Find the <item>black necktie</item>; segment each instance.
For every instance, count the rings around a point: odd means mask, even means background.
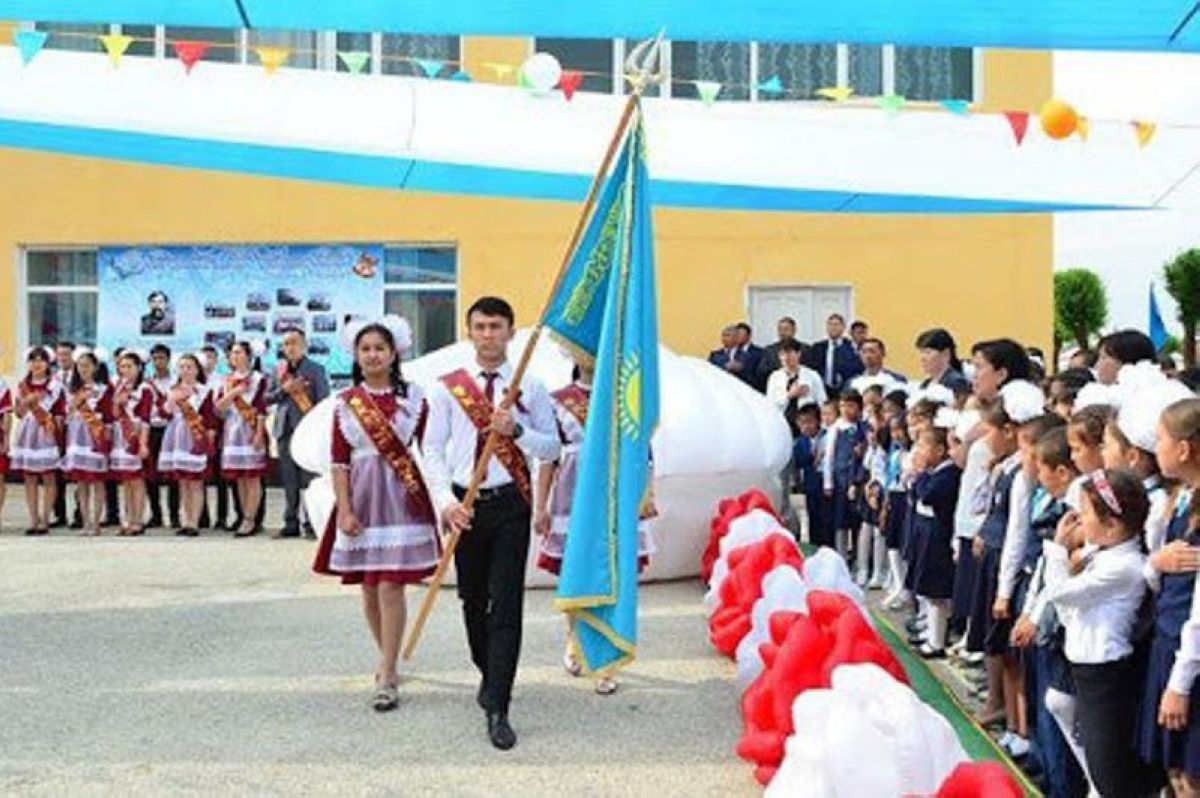
[[[485,371],[480,374],[487,381],[483,392],[490,408],[494,408],[495,404],[495,385],[496,381],[499,377],[499,373],[492,371]],[[487,432],[477,432],[477,440],[475,452],[475,463],[477,467],[480,459],[481,459],[488,435]]]

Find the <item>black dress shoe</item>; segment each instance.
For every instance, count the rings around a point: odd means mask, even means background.
[[[305,538],[311,540],[316,540],[317,536],[315,530],[311,524],[305,523],[302,527],[302,531]]]
[[[298,539],[301,533],[297,530],[282,529],[272,535],[272,539]]]
[[[51,520],[49,524],[50,527],[63,527],[67,525],[65,518],[61,516],[57,516]]]
[[[514,747],[517,741],[516,733],[509,724],[506,712],[496,712],[488,711],[487,715],[488,735],[493,746],[500,750],[508,750]]]
[[[154,529],[161,528],[163,524],[161,516],[152,516],[143,528],[148,529]]]

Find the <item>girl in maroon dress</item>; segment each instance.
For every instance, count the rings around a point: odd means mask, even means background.
[[[418,581],[434,572],[440,555],[434,511],[420,469],[412,454],[423,426],[426,408],[422,389],[401,378],[399,354],[412,340],[407,323],[397,317],[389,317],[346,332],[352,336],[355,359],[353,370],[354,387],[336,395],[332,436],[332,475],[337,507],[327,526],[313,569],[318,573],[340,576],[344,584],[360,584],[365,616],[382,658],[375,675],[374,707],[378,712],[394,709],[399,701],[397,662],[406,622],[405,585]]]
[[[10,464],[13,471],[23,477],[30,524],[25,535],[47,535],[57,492],[57,474],[61,459],[60,437],[65,413],[64,390],[61,381],[53,379],[50,370],[51,352],[43,347],[34,347],[27,354],[28,373],[18,386],[15,407],[17,423],[10,455]]]
[[[177,363],[178,380],[168,391],[164,410],[171,419],[164,431],[157,467],[163,478],[179,482],[182,524],[176,535],[192,537],[198,536],[198,522],[202,504],[204,484],[210,473],[209,458],[213,450],[213,431],[216,425],[212,392],[205,382],[205,376],[197,357],[189,353],[179,357]]]
[[[125,514],[119,535],[141,535],[144,531],[143,521],[146,497],[145,478],[153,466],[150,459],[149,438],[150,421],[155,401],[154,389],[143,380],[144,362],[140,352],[127,350],[120,355],[117,365],[118,375],[113,403],[114,421],[112,428],[113,445],[110,457],[109,476],[120,483]]]
[[[266,402],[267,380],[259,369],[258,358],[262,351],[244,340],[231,345],[227,356],[232,372],[223,382],[216,400],[216,411],[222,427],[220,454],[220,471],[223,479],[235,483],[244,521],[234,537],[246,537],[258,533],[257,518],[262,495],[262,480],[268,466],[266,423]]]
[[[108,476],[111,441],[109,428],[112,418],[112,389],[96,355],[90,350],[80,348],[75,356],[75,365],[67,386],[67,413],[65,433],[65,450],[62,462],[63,477],[76,485],[76,501],[82,515],[83,525],[82,535],[99,536],[101,532],[100,521],[104,506],[104,483]]]

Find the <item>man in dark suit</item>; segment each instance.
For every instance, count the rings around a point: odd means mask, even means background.
[[[764,386],[772,373],[782,367],[781,348],[786,341],[795,341],[796,329],[796,321],[790,317],[783,317],[777,321],[777,332],[778,340],[764,348],[758,371],[758,377]]]
[[[754,344],[752,340],[753,335],[751,326],[743,321],[735,325],[738,333],[738,346],[737,358],[743,366],[736,375],[750,387],[761,393],[765,391],[766,379],[760,377],[759,371],[764,352],[763,348]]]
[[[808,350],[809,359],[807,365],[821,375],[825,383],[827,392],[830,398],[837,397],[850,380],[863,372],[864,367],[851,339],[845,337],[845,320],[841,315],[834,313],[827,319],[827,338],[814,343]]]
[[[743,323],[723,328],[721,336],[722,348],[711,351],[708,358],[709,362],[749,385],[757,390],[762,390],[757,383],[757,373],[763,350],[750,343],[750,327]]]
[[[307,486],[312,476],[297,465],[291,456],[291,438],[300,421],[308,410],[329,395],[330,390],[325,368],[307,358],[307,342],[304,332],[297,328],[288,328],[282,340],[284,360],[280,361],[276,376],[267,393],[268,404],[275,404],[275,410],[272,433],[276,437],[279,459],[279,475],[285,491],[284,525],[275,538],[298,538],[301,533],[299,518],[301,490]],[[316,537],[310,525],[306,523],[304,532],[310,537]]]

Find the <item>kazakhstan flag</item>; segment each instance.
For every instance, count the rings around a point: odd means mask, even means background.
[[[579,459],[576,485],[556,603],[559,608],[571,614],[583,664],[589,671],[611,672],[633,660],[637,643],[638,516],[650,484],[650,442],[659,418],[658,332],[653,240],[643,128],[639,111],[585,234],[543,322],[560,338],[595,360],[594,386]]]

